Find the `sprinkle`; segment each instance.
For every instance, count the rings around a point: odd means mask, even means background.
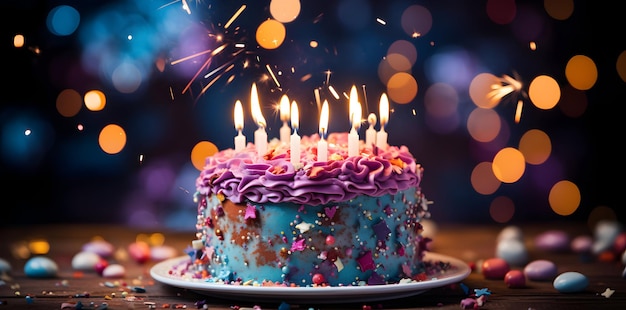
[[[256,217],[256,207],[257,206],[248,204],[246,210],[245,214],[244,219],[248,219],[250,218],[255,219]]]
[[[375,265],[372,256],[372,252],[368,251],[363,254],[363,255],[356,259],[362,271],[373,270],[375,269]]]
[[[609,289],[611,288],[606,288],[606,290],[602,293],[600,294],[606,298],[610,298],[615,291],[616,290]]]
[[[309,223],[303,222],[298,224],[295,227],[300,230],[300,233],[304,233],[310,230],[310,229],[313,225]]]
[[[491,295],[491,292],[487,289],[489,288],[484,288],[480,289],[474,289],[475,295],[477,297],[479,297],[483,295]]]
[[[302,239],[299,239],[292,244],[291,251],[303,251],[305,248],[304,241],[306,240]]]
[[[472,298],[465,298],[461,300],[460,305],[461,309],[474,309],[476,306],[476,301]]]

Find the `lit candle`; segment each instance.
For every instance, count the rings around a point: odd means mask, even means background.
[[[348,136],[348,156],[357,156],[359,153],[359,139],[358,130],[360,126],[361,120],[361,108],[357,95],[356,87],[352,86],[350,93],[349,103],[350,115],[350,119],[352,126],[352,128]]]
[[[254,120],[257,124],[258,128],[255,132],[255,144],[258,156],[264,156],[266,152],[268,143],[266,130],[265,132],[266,121],[261,112],[259,100],[256,85],[254,82],[251,89],[251,97],[252,115]]]
[[[369,128],[366,131],[366,145],[367,147],[371,147],[375,144],[376,138],[376,129],[375,131],[374,126],[376,123],[377,119],[375,114],[374,113],[370,113],[368,117]]]
[[[329,101],[325,100],[322,106],[320,118],[319,130],[320,138],[318,142],[317,161],[323,162],[327,161],[328,151],[328,145],[325,137],[327,130],[329,118],[329,111],[328,102]]]
[[[387,148],[387,138],[388,134],[385,131],[385,127],[387,123],[389,116],[389,102],[386,94],[384,92],[381,96],[379,105],[380,111],[380,130],[377,134],[376,143],[377,148]]]
[[[290,158],[293,165],[295,166],[300,163],[300,136],[298,135],[299,119],[299,113],[297,104],[294,100],[291,105],[291,126],[294,130],[291,136],[290,145]]]
[[[246,139],[242,132],[244,124],[243,115],[243,110],[241,101],[237,100],[235,104],[234,113],[234,118],[235,128],[238,132],[238,135],[234,138],[235,150],[237,153],[245,149]]]
[[[280,130],[280,139],[281,143],[287,144],[288,143],[291,130],[288,125],[289,120],[290,116],[290,104],[287,95],[282,95],[280,103],[280,119],[282,120],[283,124]]]

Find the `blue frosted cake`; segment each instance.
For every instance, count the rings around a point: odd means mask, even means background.
[[[290,160],[289,147],[274,140],[269,143],[267,153],[262,157],[257,155],[254,144],[248,143],[244,151],[224,150],[208,158],[196,182],[197,191],[194,197],[198,203],[197,232],[189,251],[190,258],[184,276],[203,281],[242,285],[287,286],[337,286],[370,285],[397,283],[404,279],[418,280],[424,273],[422,260],[429,239],[422,237],[421,219],[429,217],[428,204],[419,188],[423,170],[405,146],[378,148],[360,143],[358,156],[347,156],[347,133],[335,133],[328,136],[328,161],[317,161],[317,149],[318,135],[302,137],[300,162],[294,166]]]

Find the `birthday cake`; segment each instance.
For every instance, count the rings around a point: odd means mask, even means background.
[[[198,209],[196,235],[188,251],[190,259],[181,275],[187,278],[211,282],[244,285],[274,286],[279,285],[295,287],[373,285],[397,283],[404,281],[418,281],[426,271],[422,260],[430,239],[422,236],[423,227],[419,220],[430,217],[428,203],[420,189],[423,169],[405,146],[368,146],[360,140],[358,156],[348,156],[348,133],[330,133],[327,139],[327,161],[317,161],[319,135],[303,136],[300,145],[300,161],[294,165],[290,159],[289,146],[274,139],[267,144],[267,152],[258,156],[253,143],[248,143],[243,150],[226,149],[210,156],[196,181],[197,191],[194,196]]]

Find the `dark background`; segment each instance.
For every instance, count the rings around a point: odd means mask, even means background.
[[[239,57],[220,56],[202,75],[229,61],[239,65],[225,76],[203,92],[210,79],[196,78],[187,92],[182,92],[191,79],[167,65],[161,73],[154,65],[137,93],[121,95],[106,79],[81,69],[82,44],[79,39],[82,27],[105,11],[115,11],[123,17],[144,16],[147,24],[160,22],[171,8],[161,8],[168,1],[3,1],[0,10],[4,21],[2,31],[3,78],[0,112],[2,199],[0,226],[55,223],[120,223],[149,227],[192,228],[195,221],[194,182],[198,172],[190,163],[190,154],[194,144],[208,139],[221,149],[233,147],[232,105],[236,99],[247,100],[251,83],[266,74],[264,67],[267,62],[287,72],[292,65],[301,73],[310,71],[312,78],[303,82],[298,74],[280,76],[281,89],[269,82],[259,84],[261,100],[277,102],[282,92],[301,103],[302,134],[316,133],[318,113],[312,110],[312,90],[324,84],[326,70],[332,70],[331,81],[336,89],[347,91],[351,85],[367,85],[371,100],[367,109],[377,112],[377,99],[383,88],[377,77],[377,67],[389,44],[399,39],[412,40],[397,26],[401,10],[414,3],[431,9],[434,27],[426,37],[414,40],[419,56],[412,72],[419,84],[418,97],[407,105],[394,105],[388,128],[390,145],[406,144],[426,169],[422,189],[433,203],[432,218],[439,222],[492,222],[488,206],[496,196],[506,195],[515,202],[515,214],[510,223],[561,219],[586,220],[597,206],[612,208],[618,218],[624,218],[623,192],[622,127],[626,88],[616,71],[617,56],[626,49],[624,17],[617,8],[594,1],[576,1],[573,15],[563,22],[549,18],[543,9],[543,1],[517,1],[519,13],[529,9],[541,16],[546,30],[535,53],[528,50],[528,42],[521,42],[514,36],[513,25],[496,25],[485,14],[485,1],[366,1],[373,16],[384,16],[389,24],[382,28],[373,19],[359,30],[346,27],[336,19],[341,1],[304,1],[297,21],[287,25],[287,41],[279,49],[271,51],[255,48],[254,32],[259,23],[268,18],[267,1],[249,1],[247,9],[236,22],[239,30],[225,33],[225,40],[246,42],[249,53]],[[548,189],[540,190],[536,183],[558,181],[548,168],[530,166],[520,181],[502,186],[494,195],[482,196],[473,190],[469,180],[472,169],[479,161],[473,153],[475,146],[463,124],[452,133],[437,133],[425,125],[423,95],[431,81],[425,72],[429,58],[454,45],[472,53],[478,64],[472,76],[487,70],[497,76],[518,74],[526,84],[538,75],[547,74],[555,78],[564,89],[567,85],[564,73],[566,62],[574,55],[583,54],[593,59],[598,69],[598,82],[586,94],[588,105],[582,117],[566,117],[558,107],[548,111],[534,110],[528,101],[520,125],[512,122],[514,103],[499,105],[498,112],[509,122],[510,138],[506,144],[515,147],[522,133],[531,128],[540,128],[550,135],[559,176],[577,183],[583,197],[579,209],[567,218],[555,214],[547,204]],[[55,102],[58,93],[69,87],[81,92],[99,88],[107,94],[107,107],[95,113],[83,108],[77,116],[68,119],[57,112]],[[208,33],[217,32],[244,1],[190,1],[196,25]],[[59,4],[70,4],[81,13],[81,25],[75,34],[65,37],[53,36],[46,28],[47,13]],[[129,138],[123,151],[112,156],[103,152],[96,141],[101,128],[111,122],[123,126]],[[155,58],[174,60],[186,54],[165,41]],[[459,113],[464,122],[473,106],[466,89],[459,93]],[[278,137],[279,117],[267,114],[269,137]],[[330,131],[349,131],[349,121],[331,117]],[[31,127],[38,140],[24,141],[14,134]],[[17,32],[25,35],[27,44],[22,49],[13,48],[12,41]],[[125,32],[111,33],[111,44],[123,45]],[[248,118],[243,132],[251,142],[255,126]],[[313,38],[321,44],[316,50],[307,46]],[[244,68],[239,64],[248,59],[252,65]],[[76,129],[79,123],[86,127],[81,131]]]

